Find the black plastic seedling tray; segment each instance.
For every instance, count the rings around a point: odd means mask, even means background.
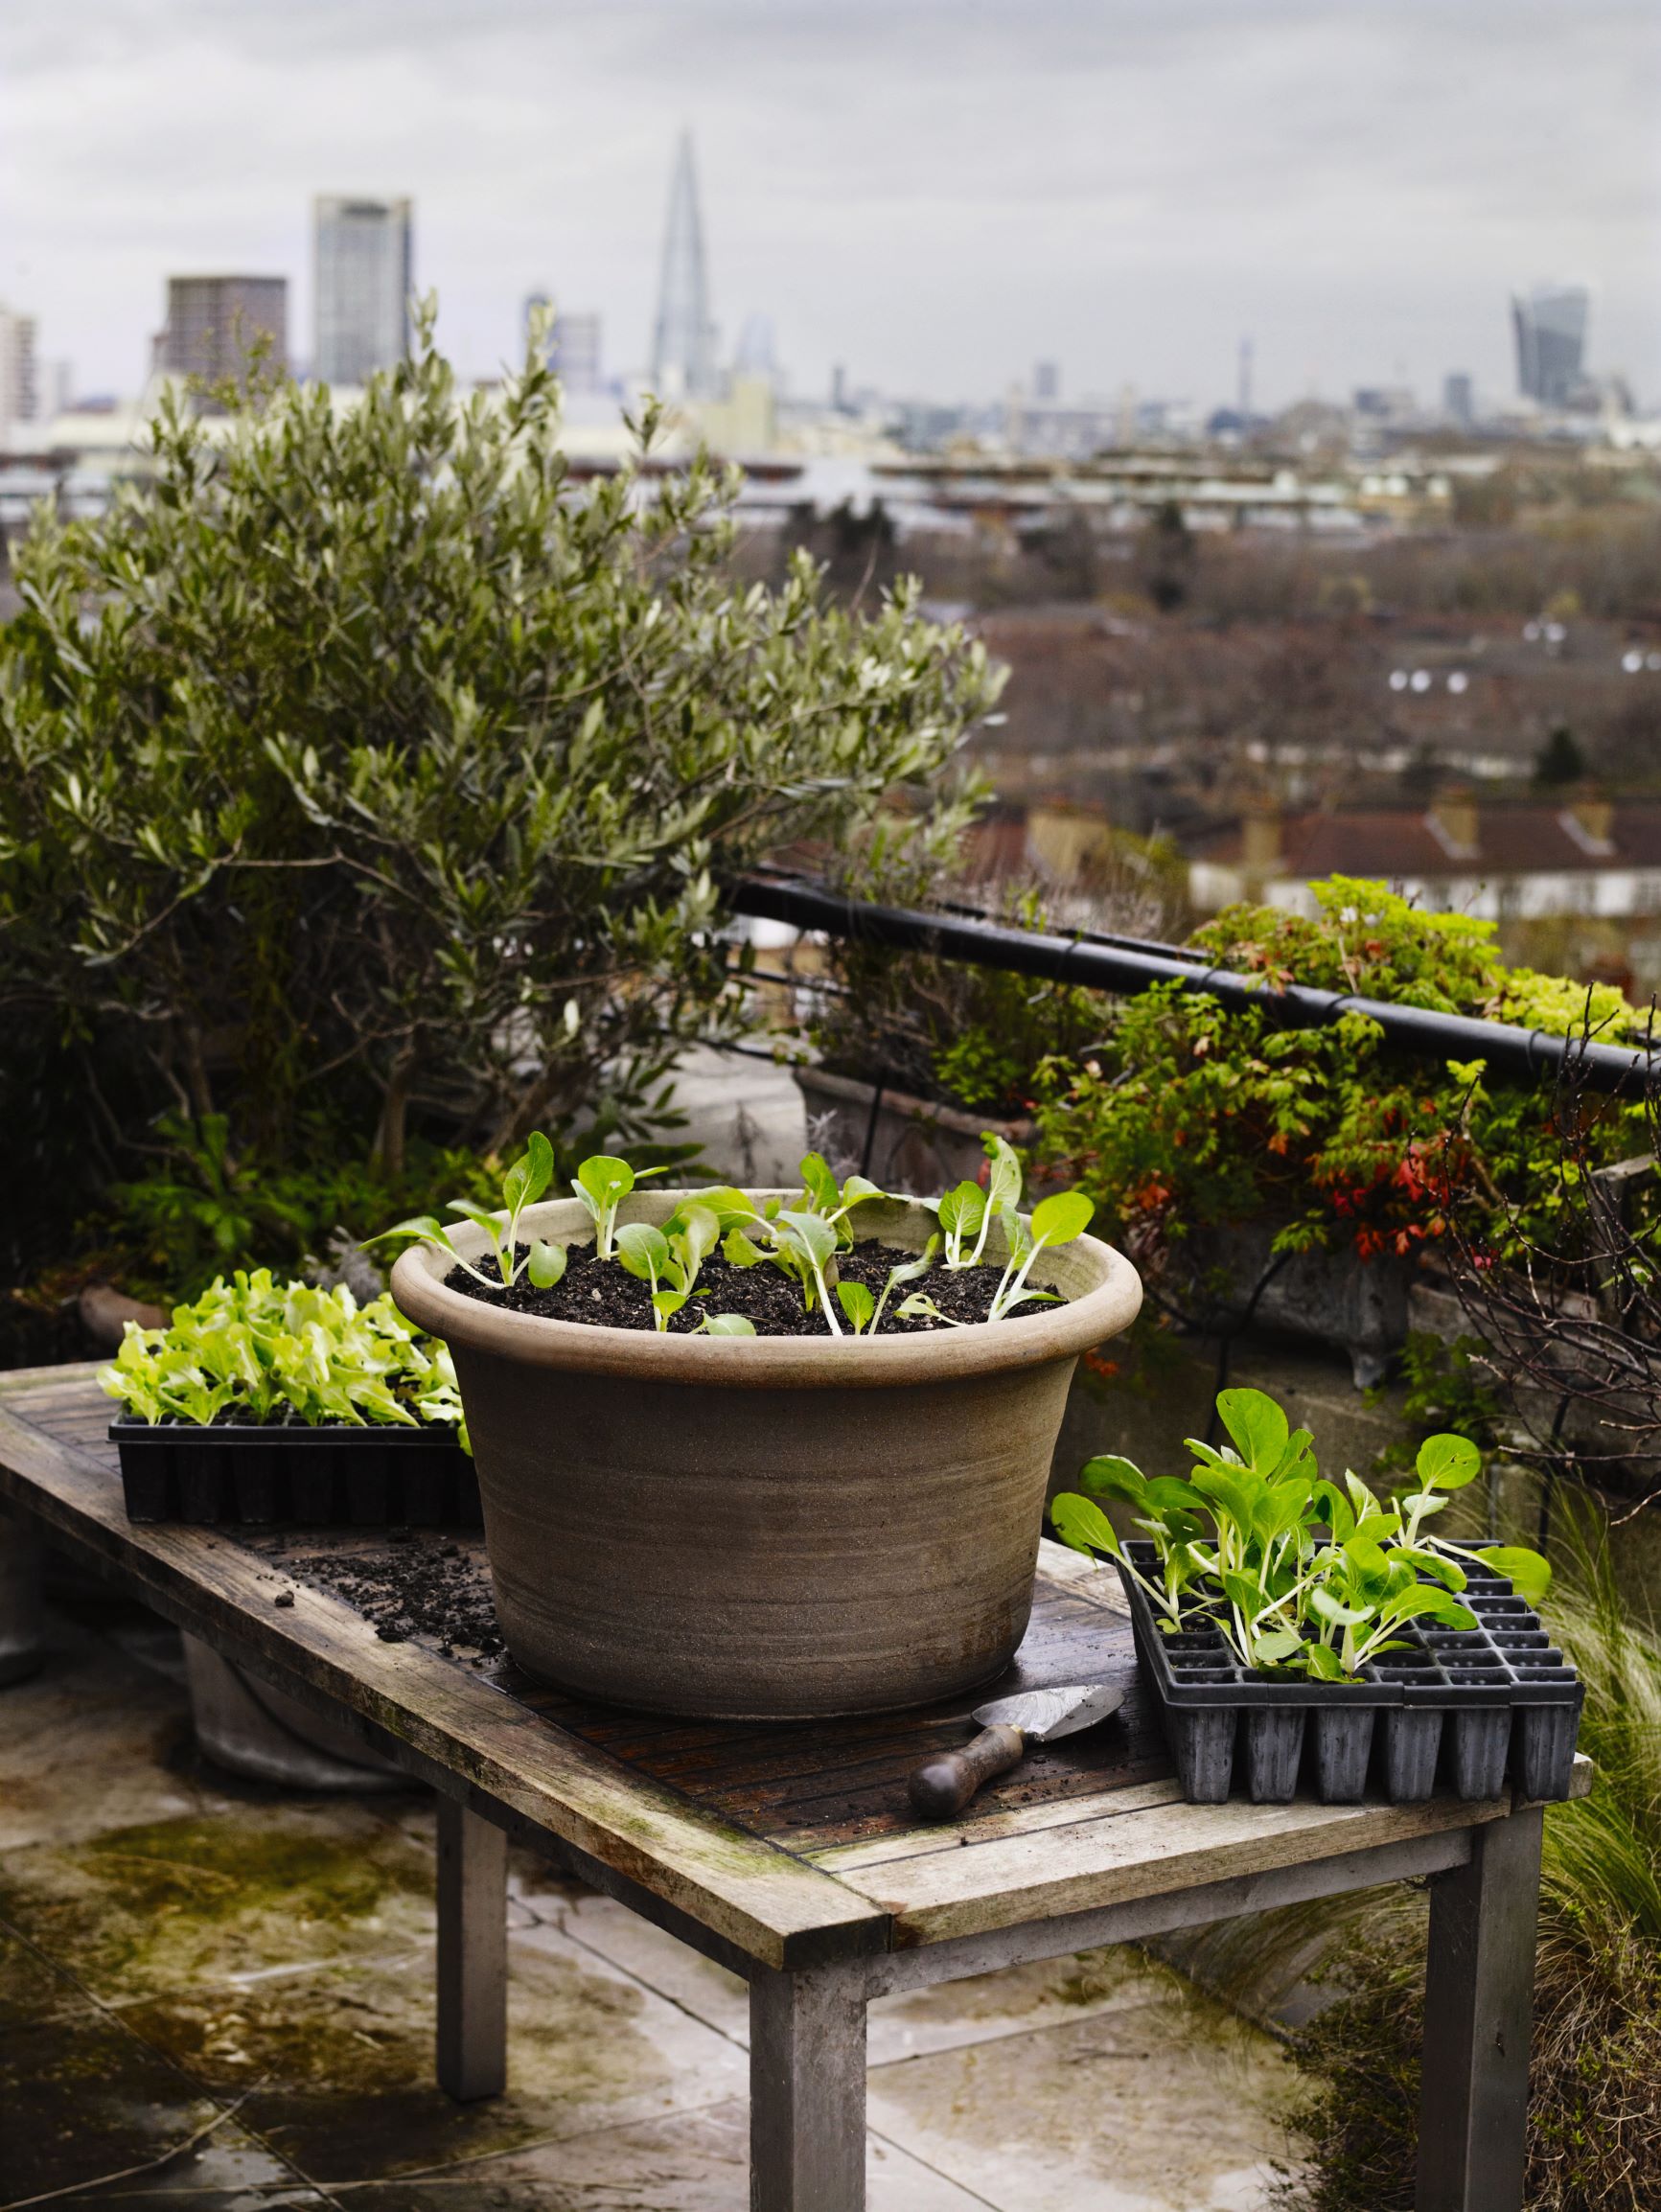
[[[1253,1803],[1287,1802],[1303,1775],[1321,1803],[1358,1803],[1373,1780],[1390,1803],[1422,1802],[1443,1779],[1462,1799],[1480,1801],[1498,1797],[1509,1775],[1529,1799],[1562,1799],[1568,1792],[1584,1688],[1534,1612],[1500,1574],[1471,1565],[1464,1600],[1480,1625],[1467,1631],[1415,1624],[1401,1631],[1401,1646],[1367,1668],[1356,1685],[1275,1680],[1239,1666],[1218,1629],[1200,1625],[1170,1636],[1161,1633],[1146,1597],[1121,1566],[1142,1669],[1159,1698],[1166,1740],[1189,1802],[1222,1803],[1239,1781]],[[1125,1548],[1135,1565],[1151,1576],[1157,1571],[1152,1544],[1132,1540]]]
[[[450,1427],[152,1424],[123,1417],[111,1422],[108,1433],[118,1448],[127,1509],[130,1521],[193,1524],[393,1525],[479,1527],[482,1515],[473,1462]]]

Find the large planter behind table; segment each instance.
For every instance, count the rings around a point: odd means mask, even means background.
[[[622,1705],[698,1716],[789,1717],[897,1709],[953,1694],[997,1676],[1027,1628],[1051,1450],[1078,1353],[1127,1326],[1141,1302],[1140,1279],[1123,1256],[1087,1236],[1050,1257],[1046,1279],[1072,1301],[996,1325],[890,1337],[711,1339],[557,1323],[496,1309],[444,1285],[445,1256],[423,1248],[404,1253],[392,1274],[399,1307],[450,1345],[473,1442],[498,1614],[511,1653],[531,1673]],[[875,1202],[860,1210],[858,1233],[920,1250],[934,1219],[915,1206]],[[565,1200],[527,1210],[523,1233],[580,1243],[592,1234],[581,1206]],[[627,1200],[621,1218],[660,1222],[686,1192],[659,1191]],[[473,1257],[485,1239],[469,1230],[456,1244]]]
[[[1240,1326],[1249,1304],[1251,1326],[1280,1329],[1341,1348],[1349,1355],[1356,1388],[1369,1389],[1382,1379],[1391,1357],[1403,1347],[1409,1325],[1409,1294],[1414,1279],[1414,1261],[1387,1256],[1364,1261],[1352,1248],[1294,1254],[1277,1260],[1272,1249],[1276,1223],[1197,1228],[1182,1242],[1182,1264],[1202,1284],[1223,1279],[1229,1287],[1210,1302],[1212,1318],[1226,1329]]]
[[[1028,1120],[1003,1120],[918,1098],[902,1091],[885,1089],[815,1067],[801,1066],[791,1071],[803,1097],[810,1141],[843,1174],[859,1169],[886,1189],[932,1197],[966,1180],[978,1181],[985,1164],[983,1132],[994,1131],[1018,1147],[1030,1143],[1035,1126]]]

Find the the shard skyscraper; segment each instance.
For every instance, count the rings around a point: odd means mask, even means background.
[[[717,396],[714,329],[709,316],[704,252],[691,134],[683,131],[677,147],[651,358],[651,388],[663,399],[705,399]]]

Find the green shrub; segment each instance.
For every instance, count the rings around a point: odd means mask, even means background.
[[[1362,1257],[1408,1254],[1445,1235],[1453,1204],[1467,1206],[1466,1226],[1509,1250],[1522,1234],[1550,1245],[1563,1210],[1564,1178],[1550,1090],[1488,1075],[1484,1063],[1436,1062],[1386,1049],[1376,1022],[1354,1012],[1321,1029],[1280,1029],[1267,1009],[1226,1010],[1216,999],[1167,985],[1121,1002],[1103,1046],[1082,1068],[1056,1060],[1040,1084],[1040,1152],[1091,1194],[1132,1256],[1154,1265],[1195,1226],[1268,1220],[1279,1251],[1350,1243]],[[1338,877],[1314,887],[1320,911],[1315,920],[1276,909],[1234,908],[1197,933],[1192,943],[1221,964],[1262,978],[1266,989],[1292,982],[1572,1034],[1586,1018],[1606,1036],[1631,1034],[1639,1019],[1615,991],[1504,968],[1491,925],[1455,914],[1424,913],[1383,885]],[[1643,1107],[1607,1101],[1590,1143],[1594,1164],[1645,1148]]]
[[[102,518],[39,518],[14,564],[24,607],[0,644],[0,1016],[119,1051],[133,1073],[100,1108],[105,1144],[127,1163],[156,1112],[228,1120],[231,1153],[255,1150],[265,1172],[315,1164],[314,1139],[397,1181],[415,1128],[488,1152],[602,1104],[638,1130],[663,1106],[659,1081],[683,1043],[738,1019],[723,930],[722,887],[773,848],[808,836],[842,842],[899,787],[933,785],[991,693],[980,648],[921,620],[909,586],[865,619],[827,608],[804,560],[776,593],[734,584],[727,565],[735,479],[707,462],[574,484],[560,446],[557,385],[535,354],[499,393],[460,399],[427,312],[411,356],[345,410],[324,389],[281,386],[218,430],[173,401],[155,422],[153,479],[124,488]]]

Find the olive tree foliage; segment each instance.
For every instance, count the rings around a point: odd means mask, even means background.
[[[153,472],[96,520],[39,519],[15,562],[24,607],[0,645],[0,1007],[30,1008],[68,1034],[118,1033],[137,1048],[162,1103],[196,1117],[223,1110],[266,1150],[285,1152],[311,1106],[354,1096],[381,1164],[397,1171],[413,1114],[428,1109],[488,1145],[611,1097],[644,1099],[685,1042],[737,1018],[721,927],[724,886],[769,853],[805,838],[846,842],[886,817],[897,789],[933,789],[922,817],[945,838],[962,819],[941,775],[996,689],[979,646],[919,618],[914,587],[899,587],[865,619],[828,608],[805,558],[774,591],[735,583],[728,565],[736,478],[706,460],[660,471],[648,458],[658,411],[643,411],[636,460],[618,473],[578,485],[561,448],[558,384],[536,357],[496,393],[460,397],[424,310],[413,355],[344,409],[323,389],[278,386],[229,426],[165,404],[153,429]]]

